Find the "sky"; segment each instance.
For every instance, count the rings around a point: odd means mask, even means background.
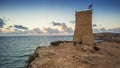
[[[92,10],[93,8],[92,24],[94,25],[93,27],[93,31],[94,33],[105,32],[109,32],[120,33],[120,10],[119,5],[120,7],[120,1],[118,0],[0,0],[0,36],[4,36],[5,35],[9,36],[20,35],[73,35],[74,31],[75,21],[75,11],[77,11],[88,10],[88,6],[91,4],[93,5]]]

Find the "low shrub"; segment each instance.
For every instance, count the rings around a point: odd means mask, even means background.
[[[74,46],[76,46],[77,42],[73,42]]]
[[[50,45],[53,46],[59,46],[61,42],[62,43],[64,42],[62,41],[53,41],[55,42],[51,42]]]
[[[99,51],[100,48],[96,46],[93,46],[93,48],[95,51]]]

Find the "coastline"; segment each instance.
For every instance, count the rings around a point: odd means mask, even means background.
[[[69,42],[65,43],[64,41],[64,43],[58,46],[41,46],[37,47],[34,53],[35,56],[36,54],[36,57],[29,63],[28,68],[80,68],[78,67],[85,68],[119,68],[120,66],[120,57],[119,59],[120,55],[118,54],[120,51],[120,43],[114,42],[105,42],[97,43],[94,45],[86,45],[80,44],[75,46],[73,43]],[[96,49],[97,47],[97,51]]]

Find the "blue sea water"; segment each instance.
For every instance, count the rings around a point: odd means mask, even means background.
[[[49,42],[60,40],[64,40],[71,41],[72,39],[72,37],[66,36],[1,36],[0,39],[0,68],[25,68],[25,60],[26,62],[28,58],[31,53],[34,53],[34,50],[37,48],[35,47],[42,46],[47,46],[51,43]]]

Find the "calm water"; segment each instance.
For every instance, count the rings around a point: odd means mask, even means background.
[[[41,46],[47,46],[51,43],[50,42],[58,40],[64,40],[71,41],[72,39],[72,37],[62,36],[46,36],[48,37],[44,36],[11,36],[7,37],[7,36],[5,37],[0,37],[0,68],[24,68],[25,62],[28,58],[31,53],[33,53],[36,48],[36,47]]]

